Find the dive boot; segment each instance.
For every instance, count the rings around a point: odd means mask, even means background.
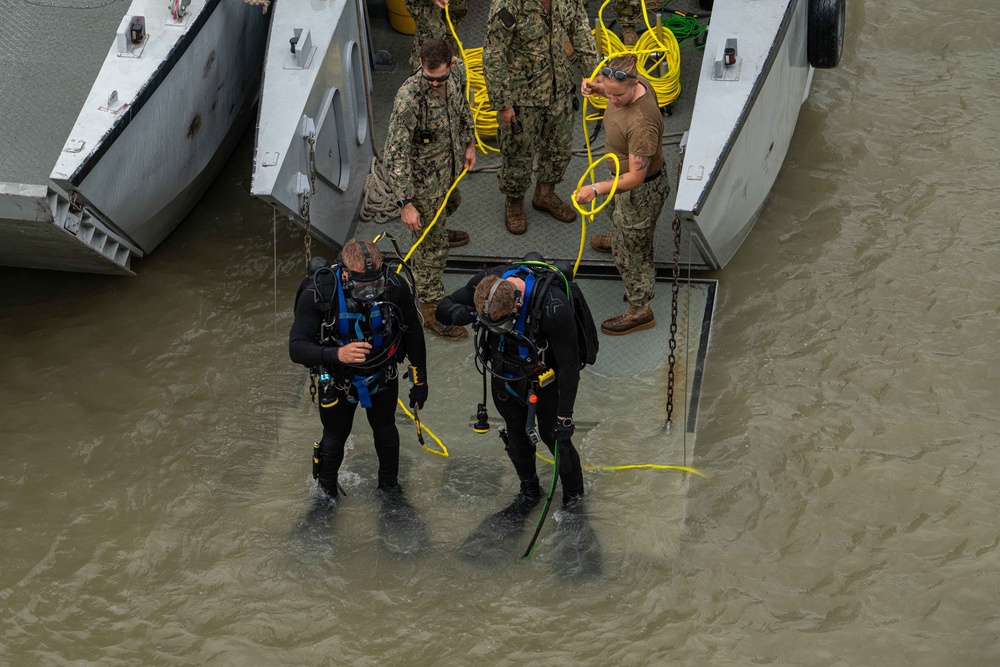
[[[459,230],[447,229],[448,239],[448,244],[449,248],[452,248],[464,246],[468,244],[470,240],[469,234],[465,231]]]
[[[624,335],[632,332],[651,328],[655,326],[655,318],[649,306],[639,308],[629,305],[625,313],[603,321],[601,325],[601,331],[608,335]]]
[[[612,253],[611,240],[611,234],[607,233],[598,233],[591,236],[590,243],[591,247],[596,251],[604,253]]]
[[[513,501],[499,512],[495,515],[516,524],[521,525],[533,508],[537,506],[541,499],[542,494],[537,475],[521,481],[521,489]]]
[[[424,328],[433,333],[444,338],[456,340],[466,338],[468,334],[467,330],[463,327],[452,325],[444,325],[437,320],[435,314],[438,305],[438,301],[421,303],[420,308],[424,323]]]
[[[535,490],[526,493],[522,482],[522,490],[509,505],[497,512],[484,518],[468,536],[458,550],[459,556],[485,564],[496,564],[516,557],[517,543],[522,534],[526,520],[531,511],[541,501],[542,495],[535,477]]]
[[[505,222],[507,230],[511,233],[517,235],[522,235],[527,231],[527,227],[524,212],[524,197],[514,197],[507,195],[505,202]]]
[[[570,204],[560,199],[556,194],[554,189],[555,183],[549,183],[539,182],[536,186],[532,200],[532,207],[537,210],[547,213],[558,220],[564,222],[571,222],[575,220],[576,216],[576,212]]]

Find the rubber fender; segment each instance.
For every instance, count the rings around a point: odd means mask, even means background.
[[[818,69],[826,69],[838,67],[842,53],[845,27],[845,16],[846,0],[808,0],[807,52],[809,64]]]

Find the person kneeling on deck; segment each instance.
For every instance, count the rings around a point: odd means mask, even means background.
[[[412,255],[412,266],[425,327],[434,334],[447,338],[466,338],[465,328],[443,325],[435,319],[435,308],[445,292],[442,280],[450,246],[465,245],[470,240],[467,232],[445,228],[448,211],[444,211],[422,241],[425,225],[430,224],[450,187],[463,168],[472,170],[476,160],[476,149],[471,112],[457,73],[453,69],[455,62],[450,45],[437,37],[424,42],[420,52],[421,70],[403,83],[396,96],[389,122],[384,156],[386,171],[404,224],[412,233],[412,242],[418,245]]]
[[[584,79],[580,88],[584,96],[597,95],[606,97],[609,103],[604,114],[607,152],[617,156],[621,171],[609,209],[613,209],[611,233],[594,234],[590,245],[600,252],[610,252],[625,285],[628,307],[625,312],[602,322],[601,331],[609,335],[622,335],[655,326],[655,319],[649,304],[654,295],[655,271],[653,260],[655,226],[671,188],[663,167],[662,147],[663,123],[655,92],[650,85],[637,71],[637,59],[635,53],[612,58],[593,81]],[[610,192],[614,181],[609,179],[585,186],[573,195],[578,203],[585,204]]]
[[[350,240],[345,244],[336,264],[329,267],[323,258],[314,258],[310,268],[311,275],[304,280],[296,297],[295,314],[289,337],[289,353],[292,361],[313,369],[319,376],[319,410],[324,434],[314,453],[313,475],[328,499],[338,497],[337,477],[357,406],[365,408],[379,462],[378,477],[379,493],[387,503],[402,502],[402,490],[398,483],[399,434],[394,421],[398,392],[397,365],[407,356],[413,385],[409,391],[410,406],[423,407],[428,395],[425,341],[411,288],[400,274],[385,270],[380,252],[373,242]]]
[[[566,278],[567,274],[541,261],[540,255],[532,254],[523,262],[499,266],[477,274],[462,288],[443,298],[438,307],[437,320],[454,325],[476,324],[475,352],[486,372],[491,372],[492,397],[507,426],[500,434],[520,482],[520,491],[513,502],[502,511],[512,522],[522,522],[542,497],[534,459],[539,438],[556,455],[565,508],[581,510],[584,487],[580,457],[571,440],[574,432],[573,411],[582,367],[596,358],[596,328],[578,287]]]

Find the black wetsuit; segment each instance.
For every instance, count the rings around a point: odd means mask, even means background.
[[[572,417],[580,377],[577,327],[571,303],[565,292],[562,279],[556,279],[542,297],[544,306],[538,331],[529,333],[538,348],[545,347],[545,366],[555,371],[556,381],[536,389],[538,434],[551,452],[554,448],[556,417]],[[490,378],[494,403],[507,424],[507,451],[523,487],[529,480],[536,479],[535,446],[526,433],[528,410],[525,403],[528,387],[533,378],[510,382],[494,377]],[[559,447],[559,477],[562,484],[564,501],[582,495],[584,490],[580,457],[572,443],[567,442]],[[501,276],[513,266],[503,265],[478,273],[463,287],[442,299],[435,315],[441,323],[453,324],[452,313],[455,305],[474,306],[475,287],[488,275]],[[493,369],[515,377],[525,374],[517,370],[524,367],[515,340],[490,332],[487,338],[487,354],[495,361]]]
[[[334,334],[326,341],[320,341],[323,322],[335,323],[339,312],[336,278],[331,271],[323,271],[315,282],[308,278],[296,302],[294,321],[289,334],[289,353],[292,361],[311,368],[323,367],[331,375],[331,382],[325,387],[321,387],[320,416],[323,426],[323,437],[320,443],[319,485],[331,496],[337,496],[337,474],[344,457],[345,442],[351,431],[355,411],[358,405],[358,390],[353,386],[343,389],[358,372],[357,367],[337,363],[336,348],[344,343]],[[397,486],[399,447],[399,434],[394,422],[398,390],[396,367],[405,354],[410,364],[418,368],[420,377],[426,377],[426,350],[421,324],[410,288],[398,275],[390,272],[386,280],[385,300],[395,306],[385,305],[381,307],[383,318],[392,311],[390,327],[401,332],[396,343],[397,349],[382,365],[377,391],[370,395],[371,407],[365,409],[374,437],[374,444],[379,461],[378,488]],[[362,330],[371,341],[370,310],[364,308]],[[348,312],[358,312],[358,306],[347,298]],[[392,344],[396,336],[390,335],[383,342],[383,349]],[[368,358],[373,360],[380,351],[373,348]],[[357,341],[352,324],[349,342]],[[370,374],[372,369],[364,369],[363,374]]]

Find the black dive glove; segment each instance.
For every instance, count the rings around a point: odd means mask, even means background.
[[[566,419],[557,418],[554,433],[554,437],[557,443],[561,444],[565,444],[569,443],[575,431],[575,426],[571,418],[564,418]]]
[[[465,326],[471,324],[477,320],[477,312],[474,306],[463,304],[455,304],[452,308],[449,314],[452,324],[458,326]]]
[[[416,385],[412,385],[409,392],[409,406],[412,408],[422,409],[428,397],[429,390],[427,383]]]
[[[407,375],[411,380],[412,384],[409,394],[409,406],[412,408],[422,409],[428,397],[428,387],[426,383],[426,373],[424,369],[413,366],[409,366]]]

